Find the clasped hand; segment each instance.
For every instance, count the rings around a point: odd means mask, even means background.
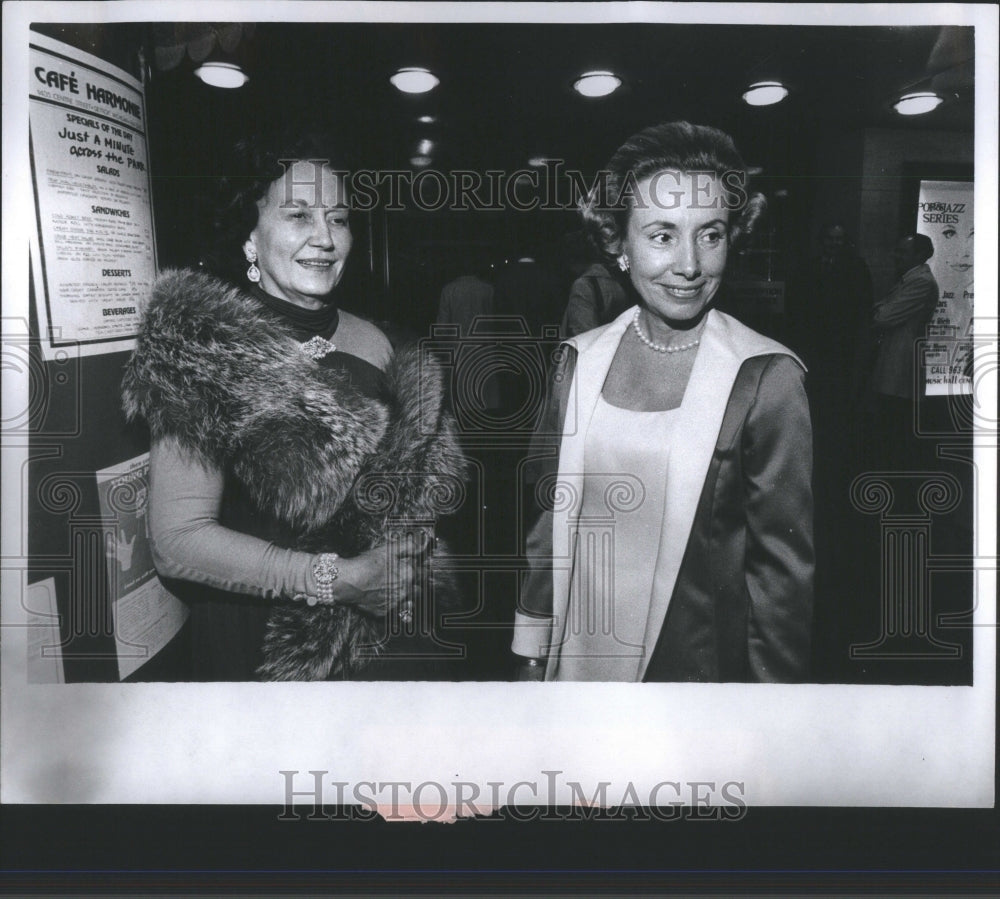
[[[422,567],[429,562],[434,539],[423,530],[415,534],[393,535],[387,543],[379,545],[352,558],[338,559],[339,576],[334,586],[335,601],[349,604],[365,614],[381,617],[399,609],[401,603],[411,596],[414,583],[421,574]]]

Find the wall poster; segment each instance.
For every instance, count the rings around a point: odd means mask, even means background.
[[[940,299],[928,329],[929,343],[926,349],[926,392],[928,396],[972,394],[971,370],[973,346],[972,326],[974,303],[973,265],[974,261],[974,186],[972,182],[922,181],[919,193],[917,231],[929,237],[934,245],[934,256],[927,262],[940,288]]]
[[[187,607],[164,587],[156,574],[150,549],[147,518],[149,471],[149,455],[146,453],[113,467],[97,471],[96,478],[102,519],[114,523],[109,526],[105,539],[110,596],[112,602],[115,639],[120,679],[124,680],[162,649],[177,633],[189,614]]]
[[[32,34],[30,43],[29,140],[36,217],[31,252],[42,351],[47,360],[59,357],[62,346],[74,345],[82,356],[129,350],[138,326],[141,299],[148,295],[157,269],[145,119],[145,100],[140,83],[129,74],[89,54],[39,34]]]

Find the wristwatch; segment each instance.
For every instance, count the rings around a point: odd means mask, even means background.
[[[328,604],[334,601],[333,585],[339,575],[339,570],[335,563],[338,558],[337,553],[323,553],[318,555],[312,566],[312,570],[316,586],[316,600]]]

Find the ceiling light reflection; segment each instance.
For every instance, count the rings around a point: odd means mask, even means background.
[[[424,93],[430,91],[440,83],[438,78],[426,68],[418,67],[403,67],[390,77],[391,83],[400,91],[406,93]]]
[[[773,105],[780,102],[788,95],[789,91],[780,81],[764,81],[751,84],[742,96],[745,102],[752,106],[762,106]]]
[[[937,108],[943,102],[943,98],[933,92],[926,91],[908,93],[899,98],[893,105],[895,110],[902,115],[918,115],[925,114]]]
[[[610,71],[589,71],[581,75],[574,83],[574,89],[583,96],[590,97],[601,97],[609,95],[619,88],[622,83],[622,79]]]
[[[238,66],[234,64],[220,61],[205,61],[193,73],[206,84],[216,87],[228,89],[240,88],[249,81],[249,76]]]

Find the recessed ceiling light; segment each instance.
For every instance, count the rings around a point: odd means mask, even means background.
[[[205,61],[193,73],[205,83],[211,86],[230,89],[241,87],[249,81],[249,76],[238,66],[234,64],[220,61]]]
[[[609,95],[619,88],[622,82],[621,78],[610,71],[587,71],[577,79],[573,85],[575,90],[582,95],[588,97],[601,97]]]
[[[772,105],[780,102],[789,94],[788,89],[779,81],[761,81],[750,85],[748,89],[742,95],[745,102],[752,106],[761,106]]]
[[[406,67],[400,69],[390,77],[391,83],[400,91],[406,93],[422,93],[430,91],[439,84],[439,79],[426,68],[416,67]]]
[[[417,121],[423,124],[431,124],[437,122],[437,117],[433,115],[422,115],[418,117]]]
[[[426,156],[430,154],[433,148],[433,142],[428,139],[421,139],[418,144],[417,150],[417,154],[421,156]]]
[[[898,99],[893,105],[895,110],[902,115],[918,115],[927,113],[935,109],[943,102],[943,98],[933,92],[925,91],[907,93]]]
[[[528,159],[528,166],[538,168],[546,166],[552,160],[548,157],[538,155],[540,156],[533,156]]]
[[[432,162],[432,158],[427,155],[416,155],[410,158],[410,162],[414,167],[421,168],[429,166]]]

